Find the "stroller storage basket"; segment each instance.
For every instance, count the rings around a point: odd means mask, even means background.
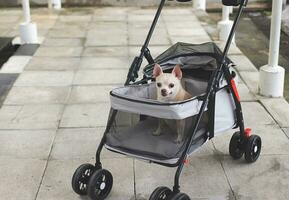
[[[154,82],[148,84],[138,85],[131,85],[114,89],[110,92],[111,105],[112,109],[117,111],[115,119],[106,135],[106,147],[111,150],[128,155],[132,155],[143,159],[156,161],[166,163],[175,163],[184,150],[184,145],[186,140],[191,133],[198,113],[203,102],[202,97],[206,90],[208,81],[204,80],[191,78],[184,78],[183,83],[184,87],[189,93],[194,94],[192,98],[185,101],[166,103],[160,102],[156,100],[156,87]],[[216,95],[216,106],[220,106],[215,113],[215,133],[230,129],[235,125],[234,106],[233,100],[231,94],[227,92],[227,86],[226,81],[220,81],[220,89]],[[189,152],[191,153],[205,142],[208,137],[208,108],[206,108],[202,121],[198,128]],[[177,120],[185,120],[185,134],[182,142],[177,143],[175,140],[177,136],[176,125]],[[157,129],[161,119],[167,124],[164,132],[159,136],[152,135]]]

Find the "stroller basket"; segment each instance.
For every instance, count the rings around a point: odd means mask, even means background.
[[[202,98],[205,94],[208,83],[208,79],[203,79],[192,77],[192,74],[186,74],[190,65],[195,61],[191,56],[182,56],[181,58],[192,63],[186,62],[187,70],[184,70],[183,86],[190,94],[194,94],[192,98],[184,101],[164,103],[156,100],[156,87],[154,82],[141,85],[132,85],[116,88],[110,92],[111,106],[113,110],[117,110],[117,114],[106,136],[106,147],[110,150],[116,151],[123,154],[137,156],[143,159],[156,161],[164,163],[175,163],[181,155],[184,149],[184,145],[188,135],[191,134],[196,117],[203,102]],[[225,130],[231,129],[235,125],[236,119],[234,113],[235,106],[231,94],[227,92],[227,82],[222,79],[219,84],[219,89],[216,94],[215,115],[215,127],[214,132],[219,133]],[[191,153],[206,141],[208,137],[208,107],[205,112],[189,151]],[[177,133],[176,120],[184,120],[185,128],[185,136],[182,142],[176,142]],[[161,119],[165,124],[163,133],[159,136],[152,135],[157,129]],[[204,70],[205,66],[194,70]],[[170,61],[175,62],[175,58]],[[166,66],[170,62],[166,61]]]

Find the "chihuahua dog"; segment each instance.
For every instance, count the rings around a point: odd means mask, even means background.
[[[192,97],[188,92],[184,90],[181,83],[182,73],[180,66],[181,65],[176,65],[172,71],[171,73],[163,73],[162,69],[159,64],[155,64],[153,72],[153,76],[156,80],[157,96],[157,100],[163,102],[170,102],[183,101],[188,99]],[[183,138],[184,138],[185,126],[185,119],[181,120],[173,120],[176,121],[176,131],[178,135],[176,141],[178,143],[182,142]],[[172,123],[168,122],[165,122],[169,120],[159,120],[158,129],[152,134],[156,135],[160,135],[162,132],[163,127],[167,124],[167,125]]]

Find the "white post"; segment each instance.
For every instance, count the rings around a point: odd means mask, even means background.
[[[194,0],[193,3],[193,5],[194,9],[199,10],[204,10],[205,12],[206,8],[206,0]]]
[[[52,0],[53,8],[56,9],[61,9],[62,8],[61,1],[62,0]]]
[[[51,9],[52,9],[52,0],[48,0],[48,8]]]
[[[19,27],[21,43],[38,43],[37,28],[36,24],[31,22],[30,9],[29,0],[22,0],[23,13],[24,17],[24,22],[22,23],[20,23]]]
[[[229,21],[229,17],[230,13],[231,10],[229,6],[223,6],[222,9],[222,21]]]
[[[233,12],[233,6],[230,6],[230,14],[234,13]]]
[[[23,13],[24,17],[24,21],[25,23],[29,23],[31,22],[30,9],[29,1],[22,1]]]
[[[233,25],[233,21],[229,19],[230,14],[231,10],[231,7],[229,6],[223,6],[222,9],[222,19],[219,23],[218,21],[219,36],[219,40],[222,41],[227,41],[229,35],[232,27]],[[232,42],[235,43],[235,37],[233,37]]]
[[[285,70],[280,66],[278,66],[279,54],[280,34],[281,24],[282,2],[281,0],[273,0],[272,11],[271,26],[270,35],[270,39],[269,56],[268,65],[263,66],[260,68],[259,87],[260,94],[269,97],[283,97]]]

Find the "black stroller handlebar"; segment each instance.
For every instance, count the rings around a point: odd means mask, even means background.
[[[135,81],[138,77],[138,72],[140,68],[142,63],[143,57],[145,57],[149,64],[153,64],[154,63],[154,59],[152,57],[148,48],[149,43],[161,13],[166,1],[174,1],[172,0],[161,0],[160,4],[156,13],[152,24],[146,38],[141,50],[139,56],[135,57],[130,67],[125,84],[126,85],[130,84],[130,82],[135,82]],[[243,7],[246,7],[248,0],[222,0],[223,5],[228,6],[239,6],[239,8],[237,16],[234,21],[234,23],[230,33],[226,44],[223,53],[223,57],[222,62],[224,62],[230,46],[235,30],[241,14],[242,12]],[[182,2],[187,2],[191,0],[177,0],[175,1]]]

